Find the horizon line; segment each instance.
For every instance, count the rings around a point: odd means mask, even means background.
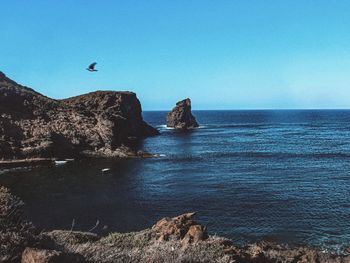
[[[341,110],[345,111],[350,110],[350,108],[255,108],[238,108],[236,109],[192,109],[192,111],[310,111],[315,110],[313,111],[320,110],[326,110],[330,111],[333,110]],[[142,112],[160,112],[162,111],[167,112],[171,111],[171,109],[142,109]]]

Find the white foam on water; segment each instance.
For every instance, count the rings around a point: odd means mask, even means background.
[[[163,154],[153,154],[153,157],[164,157],[167,155]]]
[[[175,128],[169,127],[168,128],[166,124],[162,124],[164,125],[158,125],[157,128],[165,129],[172,130]]]
[[[167,127],[166,124],[162,124],[164,125],[159,125],[155,127],[165,129],[171,130],[173,130],[176,128],[171,127]],[[198,129],[207,128],[207,125],[199,125],[201,126],[194,128],[190,128],[193,129]]]
[[[69,161],[63,160],[64,161],[60,160],[62,161],[54,161],[55,165],[59,166],[57,165],[63,165],[67,163]]]
[[[0,175],[4,174],[10,171],[9,169],[4,169],[0,170]]]
[[[29,166],[27,167],[18,167],[8,168],[0,169],[0,175],[5,174],[10,172],[21,171],[31,171],[32,169],[33,168]]]

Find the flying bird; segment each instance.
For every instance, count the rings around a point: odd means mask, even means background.
[[[92,72],[99,71],[95,69],[95,65],[98,63],[95,62],[91,64],[90,64],[87,69],[88,71]]]

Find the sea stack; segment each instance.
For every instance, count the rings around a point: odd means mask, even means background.
[[[172,110],[172,111],[167,114],[167,127],[176,128],[174,129],[184,130],[198,127],[199,126],[195,118],[192,114],[191,109],[191,101],[188,97],[187,99],[177,102],[175,107]]]
[[[125,157],[137,155],[136,145],[139,140],[149,136],[157,135],[158,131],[146,123],[142,118],[141,105],[134,92],[98,91],[62,100],[51,99],[31,89],[18,84],[0,72],[0,160],[7,160],[37,158],[71,158],[87,156],[96,157]]]

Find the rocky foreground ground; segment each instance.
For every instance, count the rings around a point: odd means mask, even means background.
[[[127,233],[113,233],[106,236],[100,236],[92,233],[61,230],[57,230],[49,232],[42,232],[23,218],[22,210],[23,202],[11,194],[8,189],[0,186],[0,262],[46,263],[57,262],[75,263],[82,262],[100,262],[104,263],[121,262],[154,262],[165,263],[216,262],[225,263],[234,262],[251,263],[256,262],[271,263],[275,262],[288,263],[335,263],[350,262],[350,256],[333,255],[321,252],[311,248],[304,247],[290,248],[266,242],[262,242],[242,247],[236,246],[228,239],[208,234],[206,228],[193,219],[195,213],[188,213],[172,218],[164,218],[159,221],[151,228],[139,232]]]
[[[0,72],[0,160],[5,160],[43,158],[74,158],[83,156],[106,157],[124,157],[138,155],[136,148],[138,141],[145,137],[158,134],[158,131],[143,121],[141,105],[135,93],[129,92],[100,91],[62,100],[51,99],[31,89],[18,84]]]

